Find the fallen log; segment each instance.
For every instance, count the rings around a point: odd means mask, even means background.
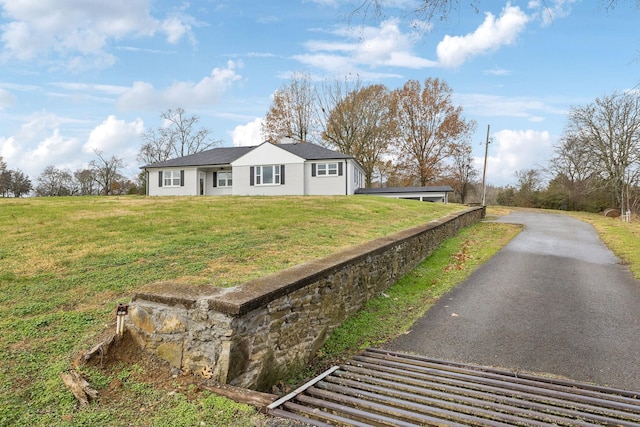
[[[90,387],[90,385],[79,373],[74,370],[69,370],[71,371],[61,373],[62,380],[66,387],[71,391],[78,402],[79,407],[81,408],[89,404],[89,402],[97,398],[98,396],[98,391]]]
[[[108,353],[115,340],[115,334],[113,334],[108,336],[105,340],[101,342],[96,345],[84,355],[84,362],[88,361],[97,355],[101,356],[100,357],[100,363],[102,364],[104,356]]]
[[[199,385],[202,389],[210,391],[216,394],[230,399],[236,402],[253,406],[262,411],[270,404],[274,402],[279,397],[272,394],[264,393],[224,384],[213,384],[209,383]]]

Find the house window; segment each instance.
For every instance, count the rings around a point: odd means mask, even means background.
[[[343,163],[339,162],[332,162],[330,163],[312,163],[311,166],[312,167],[311,171],[312,177],[329,176],[343,176]]]
[[[354,175],[354,184],[356,189],[364,187],[363,182],[364,184],[364,177],[362,173],[363,172],[357,171]]]
[[[175,170],[169,171],[163,171],[163,187],[177,187],[181,186],[181,171]]]
[[[280,177],[281,165],[265,165],[261,166],[255,166],[255,185],[279,185],[281,182]]]
[[[217,173],[217,186],[220,187],[231,187],[232,185],[232,171],[224,172],[221,171]]]
[[[318,163],[316,167],[317,169],[317,176],[334,176],[338,175],[338,163]]]

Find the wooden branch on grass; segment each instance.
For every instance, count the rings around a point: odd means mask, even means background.
[[[278,396],[237,387],[226,384],[218,384],[209,383],[199,385],[202,389],[210,391],[218,395],[226,397],[237,402],[253,406],[261,410],[265,408],[276,400]]]
[[[78,401],[79,407],[83,407],[89,404],[89,402],[97,398],[99,393],[95,389],[91,388],[89,383],[78,373],[74,370],[69,370],[71,371],[61,373],[62,380],[65,385],[73,394]]]

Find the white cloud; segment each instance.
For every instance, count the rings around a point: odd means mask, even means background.
[[[233,61],[228,61],[226,68],[214,68],[209,76],[204,77],[198,82],[177,82],[163,90],[156,89],[151,83],[139,81],[134,83],[118,100],[118,107],[123,110],[148,109],[157,111],[169,108],[181,107],[187,109],[200,106],[212,105],[217,103],[223,94],[233,83],[242,77],[235,71],[239,64]]]
[[[0,158],[1,156],[6,163],[11,163],[11,160],[15,158],[18,151],[16,144],[15,137],[0,137]],[[16,169],[14,168],[9,164],[9,169]]]
[[[63,169],[75,170],[86,167],[91,160],[95,159],[94,149],[100,150],[108,157],[114,155],[123,159],[129,168],[123,172],[131,177],[138,172],[136,158],[139,147],[139,136],[145,129],[141,118],[128,122],[111,115],[89,132],[81,131],[69,136],[69,125],[87,124],[58,116],[48,112],[40,112],[31,116],[14,135],[0,138],[0,154],[7,163],[10,169],[22,169],[34,182],[46,167],[50,165]]]
[[[0,138],[0,152],[11,169],[20,169],[28,175],[34,182],[47,165],[55,165],[59,168],[74,168],[81,148],[81,143],[78,138],[66,136],[60,131],[60,126],[65,123],[69,123],[69,120],[47,112],[41,112],[35,114],[24,123],[15,135]]]
[[[167,19],[162,22],[161,26],[163,30],[167,35],[167,41],[173,44],[177,43],[182,37],[191,33],[191,25],[185,22],[178,17],[174,16]]]
[[[549,131],[519,130],[501,130],[492,135],[487,162],[487,183],[495,185],[503,185],[515,182],[515,172],[526,169],[538,169],[542,165],[546,164],[554,149]],[[477,158],[475,162],[481,171],[483,159]]]
[[[95,92],[107,95],[122,95],[129,89],[125,86],[123,86],[100,84],[85,83],[71,82],[54,82],[50,85],[70,91],[87,93],[88,92]]]
[[[185,36],[191,36],[191,17],[177,15],[161,20],[151,16],[150,0],[112,0],[107,2],[100,0],[17,1],[13,0],[0,0],[3,15],[8,23],[1,27],[0,41],[4,46],[3,57],[25,60],[56,55],[62,57],[71,69],[83,69],[92,66],[102,67],[112,65],[116,59],[106,51],[110,41],[131,37],[149,37],[159,33],[165,34],[168,43],[176,43]]]
[[[491,69],[483,70],[483,74],[487,75],[502,76],[506,76],[511,74],[511,70],[500,68],[495,68]]]
[[[134,161],[139,149],[139,137],[144,131],[144,124],[140,118],[128,123],[123,120],[118,119],[111,114],[107,119],[93,129],[90,133],[87,141],[82,148],[83,152],[89,154],[94,154],[96,150],[102,152],[107,156],[115,155],[123,159],[128,163]]]
[[[553,23],[554,20],[560,19],[568,16],[572,10],[572,4],[576,2],[576,0],[559,0],[547,1],[533,0],[528,3],[528,8],[536,11],[534,16],[540,18],[543,26],[547,26]]]
[[[244,125],[237,125],[232,132],[233,146],[252,146],[260,144],[264,139],[261,133],[261,127],[263,122],[263,118],[258,118]]]
[[[502,46],[512,44],[523,30],[530,18],[518,7],[507,4],[498,20],[492,13],[487,13],[484,22],[472,33],[462,36],[452,36],[446,35],[437,47],[437,56],[442,66],[454,68],[460,66],[471,57],[493,51]]]
[[[399,27],[399,19],[384,20],[378,27],[369,26],[356,28],[348,26],[340,27],[330,32],[341,40],[310,40],[305,45],[308,53],[293,57],[302,63],[322,69],[334,74],[358,74],[366,77],[367,73],[360,70],[361,66],[373,69],[377,67],[397,67],[419,69],[437,66],[436,62],[418,56],[413,52],[413,48],[420,36],[420,31],[409,33],[403,33]]]

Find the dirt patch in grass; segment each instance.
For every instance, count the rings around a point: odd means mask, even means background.
[[[186,374],[171,367],[169,363],[142,349],[134,341],[126,330],[123,336],[115,338],[107,353],[102,355],[98,352],[88,361],[81,360],[84,355],[80,355],[73,364],[78,369],[91,375],[92,369],[97,369],[105,376],[111,379],[107,386],[99,389],[99,404],[116,405],[126,403],[128,396],[123,391],[126,382],[134,382],[143,383],[151,386],[156,390],[169,392],[181,389],[189,389],[191,395],[203,379],[190,374]],[[105,332],[102,336],[101,341],[109,337],[109,334]],[[123,374],[123,370],[128,372]]]

